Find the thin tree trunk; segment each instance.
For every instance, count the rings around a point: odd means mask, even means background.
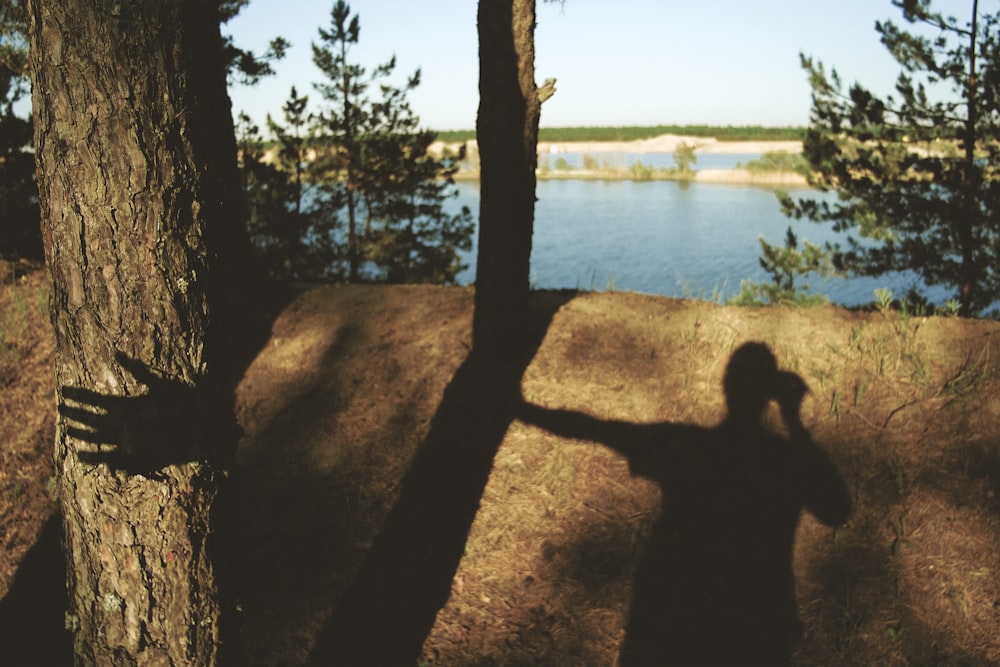
[[[348,281],[354,283],[360,281],[360,246],[357,228],[357,195],[353,178],[353,169],[350,162],[353,158],[348,157],[346,192],[348,216],[348,250],[349,268]]]
[[[966,94],[967,112],[963,140],[965,155],[964,185],[966,186],[965,206],[969,207],[968,212],[957,221],[962,261],[962,276],[960,290],[960,314],[967,317],[973,315],[973,304],[978,300],[979,270],[974,260],[975,244],[973,225],[978,223],[980,217],[977,194],[981,187],[978,178],[972,180],[975,173],[975,151],[978,119],[977,74],[978,0],[973,0],[969,42],[968,60],[969,66]]]
[[[240,210],[234,141],[215,3],[146,0],[142,2],[29,0],[36,154],[45,249],[51,280],[51,314],[57,342],[55,375],[59,394],[55,455],[65,533],[70,609],[66,617],[74,632],[75,658],[78,665],[210,665],[216,662],[221,642],[218,579],[213,557],[213,512],[235,441],[222,359],[218,355],[220,245],[239,227],[229,218]]]
[[[340,54],[343,71],[340,84],[342,93],[344,97],[343,120],[344,139],[347,159],[346,170],[346,194],[348,214],[348,249],[349,271],[348,279],[351,283],[360,281],[360,249],[357,220],[357,197],[355,179],[357,148],[355,134],[355,113],[351,98],[352,81],[350,70],[347,64],[347,41],[343,40],[340,45],[341,49]]]
[[[540,103],[534,80],[534,46],[535,0],[480,0],[478,14],[480,70],[480,103],[477,121],[477,134],[481,166],[480,228],[477,265],[473,348],[488,354],[501,353],[518,334],[525,320],[529,289],[530,255],[533,229]]]

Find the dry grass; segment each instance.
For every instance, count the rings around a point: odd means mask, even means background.
[[[35,267],[0,262],[0,397],[0,431],[3,435],[3,445],[0,449],[0,578],[0,597],[6,594],[18,564],[37,539],[43,525],[56,509],[47,489],[53,471],[51,455],[54,432],[54,403],[52,397],[52,341],[45,302],[44,275]]]
[[[527,401],[633,423],[665,421],[710,426],[724,416],[721,376],[732,351],[748,340],[770,345],[783,368],[799,373],[812,388],[802,412],[814,438],[831,457],[850,488],[854,509],[848,522],[836,531],[805,515],[798,528],[793,563],[797,606],[805,631],[793,657],[795,665],[1000,665],[1000,324],[986,321],[906,318],[896,313],[852,313],[829,306],[807,310],[749,309],[627,294],[586,294],[551,302],[551,322],[520,383]],[[247,664],[303,664],[329,619],[338,617],[340,595],[370,567],[371,550],[411,481],[411,464],[449,404],[470,342],[471,291],[416,287],[349,287],[306,290],[275,321],[272,338],[247,371],[239,390],[239,417],[244,430],[238,479],[241,598]],[[498,444],[444,604],[430,622],[420,663],[438,665],[613,665],[623,636],[636,567],[661,505],[657,486],[630,475],[627,460],[601,445],[562,438],[514,419]],[[27,543],[52,506],[17,514],[29,497],[43,498],[49,467],[20,462],[27,452],[44,462],[48,450],[19,444],[32,424],[25,415],[51,419],[49,400],[11,410],[26,383],[47,396],[49,341],[41,335],[31,348],[44,359],[24,364],[3,387],[0,421],[9,438],[0,459],[34,475],[17,499],[4,486],[4,527],[18,524],[15,516],[34,516],[34,527],[22,522],[6,543]],[[396,598],[383,587],[372,604],[389,612]],[[1,575],[9,582],[19,553],[15,547]],[[32,442],[51,437],[51,425],[32,428]],[[0,292],[0,307],[9,308],[10,285]]]

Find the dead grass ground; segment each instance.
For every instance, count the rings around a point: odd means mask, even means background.
[[[523,375],[520,387],[527,401],[633,423],[664,421],[711,426],[724,416],[721,376],[731,353],[746,340],[767,343],[783,368],[800,374],[812,388],[803,409],[806,424],[847,482],[855,508],[846,525],[835,531],[805,515],[798,528],[793,561],[797,607],[805,630],[793,656],[795,665],[999,665],[1000,646],[1000,323],[906,316],[896,312],[855,313],[828,306],[804,310],[743,308],[621,293],[561,295],[544,337]],[[274,322],[271,339],[248,369],[238,391],[238,415],[244,430],[236,485],[243,638],[248,665],[302,665],[359,572],[405,487],[409,470],[469,352],[472,294],[467,288],[319,287],[299,293]],[[419,662],[429,665],[614,665],[621,640],[637,564],[660,506],[659,488],[631,475],[625,459],[598,444],[566,439],[514,420],[499,444],[444,604],[433,619]],[[0,345],[0,527],[5,548],[0,558],[0,596],[5,596],[53,507],[45,489],[51,473],[51,352],[40,273],[30,273],[0,290],[5,339]],[[395,602],[390,595],[372,602],[389,610]]]
[[[43,273],[27,265],[12,265],[0,261],[0,364],[0,431],[3,435],[3,446],[0,450],[0,538],[4,547],[0,553],[0,589],[5,593],[17,565],[37,539],[46,519],[55,511],[55,505],[46,488],[53,473],[51,453],[54,437],[54,421],[51,371],[53,344],[49,326]]]

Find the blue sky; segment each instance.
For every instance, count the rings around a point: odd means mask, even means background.
[[[875,91],[888,92],[899,71],[874,32],[875,20],[903,20],[889,0],[769,0],[763,3],[740,0],[567,0],[563,3],[539,2],[536,35],[536,81],[556,77],[558,93],[543,106],[542,127],[677,124],[804,126],[809,120],[809,89],[798,58],[801,51],[837,69],[845,81],[859,81]],[[477,0],[353,0],[349,5],[361,22],[360,42],[351,51],[351,60],[370,68],[396,54],[399,75],[422,69],[422,85],[409,97],[424,126],[437,130],[474,128],[478,103]],[[321,78],[311,61],[311,42],[318,40],[317,27],[328,27],[333,0],[253,0],[225,29],[241,47],[263,52],[272,36],[283,36],[294,45],[285,60],[277,64],[278,75],[252,88],[239,87],[232,91],[234,111],[244,110],[260,122],[268,112],[277,117],[292,85],[318,103],[312,84]],[[932,7],[966,22],[971,0],[935,0]],[[997,11],[996,0],[980,1],[980,11]]]

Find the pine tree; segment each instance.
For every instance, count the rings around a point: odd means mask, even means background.
[[[758,238],[762,253],[759,259],[759,264],[771,277],[771,284],[745,280],[741,282],[741,291],[731,302],[740,305],[756,305],[789,303],[803,305],[823,303],[829,301],[825,296],[809,294],[810,285],[806,283],[796,283],[797,279],[812,274],[823,276],[835,275],[835,271],[831,265],[829,253],[821,247],[804,240],[800,251],[798,239],[790,226],[786,229],[785,246],[771,245],[762,236]]]
[[[330,200],[328,192],[312,187],[312,170],[309,160],[311,149],[310,118],[306,111],[308,97],[299,95],[294,86],[283,108],[283,123],[276,122],[269,114],[267,120],[269,133],[276,141],[273,149],[265,152],[260,131],[244,113],[239,116],[237,126],[240,148],[240,163],[248,209],[248,229],[251,243],[264,267],[272,277],[282,280],[316,280],[342,278],[337,260],[344,253],[336,242],[334,234],[338,223],[337,210],[344,205],[341,199]]]
[[[360,22],[343,0],[334,3],[329,30],[319,29],[320,45],[313,44],[314,61],[327,80],[315,86],[327,104],[320,114],[316,140],[318,155],[314,168],[318,189],[332,200],[343,200],[347,226],[347,278],[352,281],[361,280],[364,266],[368,277],[396,282],[453,282],[461,267],[457,251],[471,248],[472,220],[467,209],[452,215],[445,210],[445,202],[455,194],[451,181],[455,165],[430,156],[428,150],[435,135],[418,129],[419,123],[405,96],[420,84],[419,69],[398,88],[389,82],[396,68],[395,57],[369,71],[349,60],[350,48],[360,40]],[[369,90],[378,90],[379,97],[370,96]]]
[[[28,48],[22,3],[12,0],[0,0],[0,209],[3,213],[0,222],[0,256],[41,259],[42,251],[34,157],[31,151],[32,127],[30,120],[19,116],[14,111],[14,104],[28,93],[26,70],[28,59]]]
[[[272,76],[276,73],[272,65],[275,61],[283,59],[291,44],[281,36],[272,39],[266,51],[259,55],[236,46],[231,36],[224,35],[224,58],[226,62],[229,81],[251,86],[255,85],[264,77]],[[248,4],[250,0],[219,0],[220,21],[224,24],[231,20]]]
[[[372,159],[370,174],[374,176],[363,191],[368,214],[364,238],[367,260],[379,267],[387,281],[395,283],[429,282],[451,284],[465,267],[460,261],[457,250],[470,251],[472,229],[471,212],[465,207],[456,215],[445,210],[445,204],[453,189],[452,177],[459,167],[453,159],[438,160],[427,153],[435,137],[434,132],[414,130],[404,132],[381,132],[370,139],[368,156]]]
[[[977,314],[1000,298],[1000,182],[997,178],[1000,126],[1000,14],[980,16],[976,0],[971,3],[971,20],[964,23],[931,10],[931,0],[893,0],[913,29],[911,33],[891,22],[877,23],[875,29],[902,69],[895,86],[896,94],[882,99],[857,83],[845,90],[835,70],[828,74],[821,63],[803,55],[801,60],[812,87],[812,117],[803,150],[813,169],[812,185],[837,194],[837,199],[784,199],[787,214],[832,223],[834,230],[848,233],[846,245],[833,247],[836,266],[861,275],[880,275],[895,271],[914,271],[928,284],[953,288],[964,315]]]

